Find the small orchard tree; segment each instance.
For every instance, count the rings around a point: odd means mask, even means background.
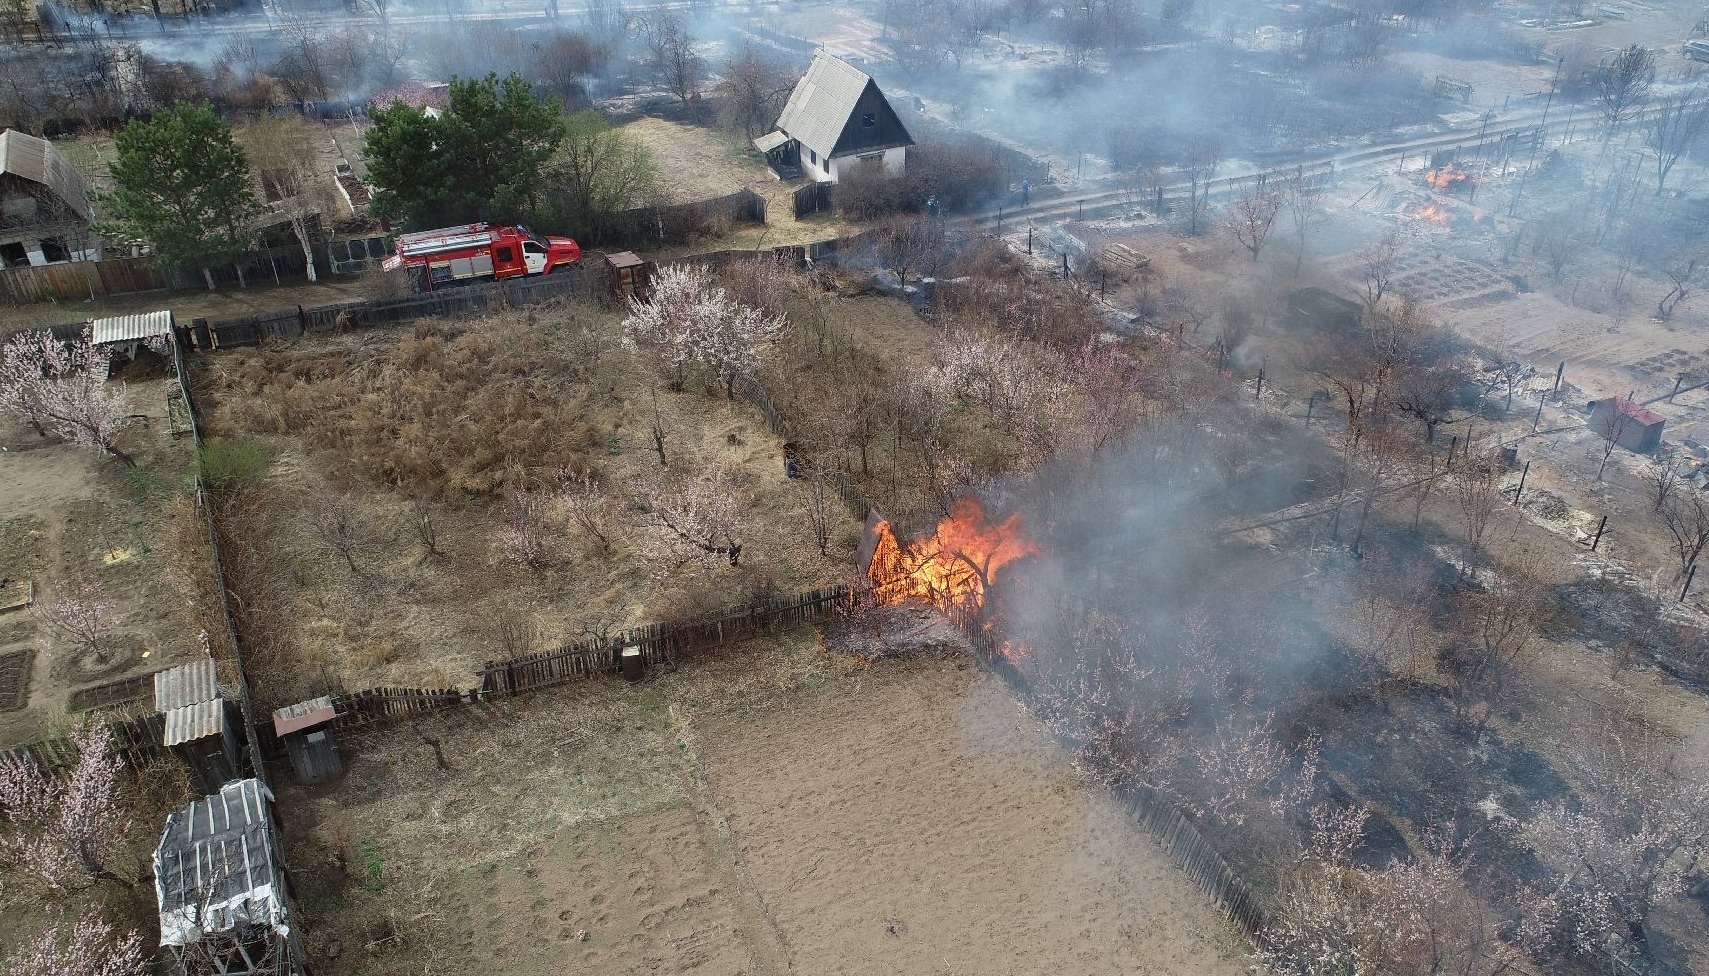
[[[75,728],[71,735],[80,759],[67,778],[53,777],[28,758],[0,757],[0,810],[4,811],[6,827],[0,831],[0,856],[58,889],[74,889],[103,879],[130,884],[112,872],[107,865],[118,852],[130,825],[118,801],[123,762],[113,750],[109,731],[103,725],[88,723]]]
[[[178,104],[146,121],[131,121],[115,138],[116,159],[109,165],[116,190],[104,202],[111,221],[102,234],[147,243],[155,262],[166,267],[201,267],[208,290],[215,288],[210,265],[248,249],[252,237],[248,221],[260,211],[254,197],[248,161],[227,124],[215,116],[209,105]]]
[[[106,383],[106,366],[94,350],[87,327],[79,339],[71,343],[61,343],[47,329],[18,333],[6,342],[0,362],[0,409],[19,415],[43,436],[56,435],[78,445],[97,448],[133,468],[137,462],[117,446],[117,436],[130,416],[121,384]]]
[[[55,924],[33,939],[24,941],[6,963],[9,976],[144,976],[148,971],[141,936],[135,931],[121,933],[94,910],[86,910],[71,925]]]
[[[723,563],[738,567],[748,526],[743,503],[744,490],[733,472],[720,465],[700,461],[675,472],[654,473],[645,483],[645,494],[636,500],[644,513],[644,527],[651,529],[645,541],[646,549],[659,563],[673,571],[693,566],[710,568]]]
[[[756,372],[768,346],[781,336],[786,326],[784,318],[767,314],[732,299],[723,288],[712,286],[710,272],[703,266],[662,269],[654,279],[651,299],[632,301],[630,316],[624,322],[625,344],[634,349],[644,349],[654,356],[666,381],[675,389],[683,387],[688,363],[698,363],[711,368],[723,385],[727,397],[733,398],[735,382]]]
[[[511,559],[532,571],[537,572],[545,567],[551,556],[552,532],[547,520],[547,501],[541,494],[517,487],[513,492],[501,516],[497,536],[502,551]]]
[[[50,631],[56,644],[70,649],[80,655],[88,655],[101,667],[111,661],[109,642],[112,627],[117,621],[116,607],[97,584],[87,579],[77,579],[69,582],[53,600],[32,604],[30,613]]]

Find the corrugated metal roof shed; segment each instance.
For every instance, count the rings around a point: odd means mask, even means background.
[[[172,313],[168,310],[96,319],[91,320],[92,342],[96,345],[168,335],[172,326]]]
[[[219,694],[214,661],[210,658],[204,658],[160,672],[155,675],[155,709],[163,713],[188,705],[207,701],[217,698]]]
[[[216,795],[208,796],[169,816],[154,858],[162,946],[183,946],[200,940],[204,934],[232,932],[242,926],[260,925],[287,935],[289,919],[274,854],[274,827],[269,806],[273,795],[255,779],[228,782]]]
[[[336,715],[330,696],[323,696],[276,710],[273,717],[276,734],[282,737],[288,734],[328,722],[334,719]]]
[[[86,185],[79,171],[46,140],[15,130],[0,131],[0,172],[43,185],[85,220],[91,216]]]
[[[211,700],[189,704],[165,712],[163,744],[168,747],[222,734],[224,730],[224,702],[218,697]]]

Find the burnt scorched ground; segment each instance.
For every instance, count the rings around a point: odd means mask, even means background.
[[[1510,828],[1573,792],[1549,761],[1509,733],[1511,705],[1470,702],[1441,668],[1436,650],[1407,666],[1374,663],[1353,646],[1362,601],[1398,599],[1401,586],[1413,586],[1431,649],[1456,648],[1471,638],[1456,626],[1455,608],[1482,585],[1458,563],[1452,533],[1432,520],[1412,529],[1409,512],[1370,512],[1360,559],[1347,551],[1355,513],[1343,514],[1341,539],[1333,539],[1323,515],[1227,536],[1218,527],[1323,498],[1324,449],[1304,437],[1261,423],[1240,427],[1202,417],[1144,439],[1097,469],[1046,473],[1034,495],[1017,500],[1044,551],[992,590],[990,607],[999,632],[1025,649],[1014,667],[1022,696],[1046,725],[1077,748],[1083,772],[1159,788],[1187,813],[1242,877],[1261,893],[1274,891],[1293,851],[1307,841],[1312,805],[1364,805],[1373,811],[1360,856],[1373,867],[1418,852],[1432,832],[1461,840],[1493,892],[1540,879],[1541,868]],[[1265,793],[1288,801],[1236,810],[1202,772],[1211,757],[1247,739],[1275,743],[1289,754],[1264,781]],[[1204,436],[1212,426],[1244,435]]]

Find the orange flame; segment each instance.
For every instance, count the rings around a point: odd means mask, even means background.
[[[1438,192],[1449,192],[1472,179],[1469,174],[1455,166],[1451,161],[1436,169],[1427,171],[1424,177],[1426,183]]]
[[[1022,533],[1022,516],[1017,512],[999,524],[987,524],[983,507],[975,498],[962,498],[952,505],[949,516],[940,522],[932,536],[903,545],[888,522],[877,523],[878,540],[868,572],[876,596],[883,603],[899,603],[912,600],[926,601],[943,609],[978,610],[983,606],[985,591],[1005,566],[1040,551],[1037,545]]]
[[[1422,219],[1427,220],[1440,226],[1447,227],[1451,225],[1451,214],[1446,210],[1436,204],[1431,203],[1413,212],[1413,216]]]

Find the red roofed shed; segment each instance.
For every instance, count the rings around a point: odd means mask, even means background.
[[[1650,453],[1659,447],[1666,417],[1630,400],[1616,397],[1593,402],[1590,427],[1603,437],[1636,453]]]

